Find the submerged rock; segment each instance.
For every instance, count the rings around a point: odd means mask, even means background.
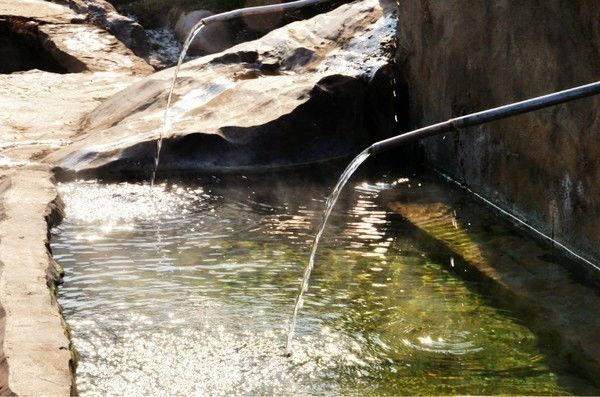
[[[396,24],[392,9],[381,6],[376,0],[365,0],[342,6],[331,12],[275,30],[256,41],[241,44],[223,52],[199,58],[183,66],[175,90],[169,128],[164,140],[160,171],[226,171],[259,170],[300,165],[352,155],[374,139],[393,133],[393,107],[391,79],[391,50]],[[174,71],[170,69],[155,74],[114,95],[86,117],[82,129],[85,133],[80,140],[49,155],[45,161],[58,165],[58,170],[65,172],[121,172],[144,173],[151,170],[162,123],[168,88]],[[376,93],[378,102],[369,100]]]

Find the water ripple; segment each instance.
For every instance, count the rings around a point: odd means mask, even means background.
[[[357,184],[343,195],[326,232],[298,323],[292,358],[283,357],[286,332],[293,303],[325,197],[331,184],[302,180],[274,181],[264,177],[232,180],[216,178],[185,184],[157,184],[150,198],[147,184],[80,182],[59,184],[66,206],[67,218],[53,233],[52,248],[55,257],[67,273],[58,295],[80,356],[77,380],[81,395],[323,395],[474,394],[562,394],[576,389],[567,375],[556,373],[538,347],[537,337],[509,313],[494,307],[464,281],[430,258],[405,224],[396,222],[380,196],[405,179]]]

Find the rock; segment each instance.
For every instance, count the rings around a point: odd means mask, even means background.
[[[170,119],[172,128],[166,131],[160,169],[166,171],[223,171],[260,170],[293,166],[349,156],[366,146],[373,138],[393,133],[390,55],[386,46],[391,45],[395,31],[395,17],[389,9],[382,9],[376,0],[365,0],[344,6],[306,21],[293,23],[270,33],[257,41],[240,44],[224,52],[203,57],[184,65],[177,83]],[[157,139],[160,135],[167,92],[174,70],[165,70],[148,77],[107,100],[87,117],[82,128],[87,133],[80,140],[49,155],[44,161],[54,164],[63,172],[123,172],[144,173],[152,169]],[[383,104],[380,109],[373,109],[368,99],[375,89]]]
[[[123,72],[129,74],[147,74],[153,71],[152,67],[135,55],[117,39],[106,31],[84,22],[84,18],[67,7],[39,0],[4,0],[0,6],[0,30],[6,32],[5,38],[0,41],[0,52],[9,52],[13,58],[21,59],[15,64],[7,65],[5,59],[0,60],[1,68],[5,73],[34,69],[40,69],[62,73],[106,71]]]
[[[562,1],[558,0],[537,0],[509,3],[502,0],[471,2],[467,0],[435,1],[400,1],[399,24],[400,64],[404,65],[411,100],[410,117],[415,126],[423,126],[461,115],[597,81],[600,75],[600,8],[595,0]],[[427,140],[424,145],[428,159],[441,169],[466,183],[504,207],[512,209],[540,229],[566,243],[596,263],[600,263],[600,130],[600,97],[596,96],[482,126],[455,134]]]
[[[145,75],[153,70],[112,36],[94,26],[82,23],[78,15],[68,8],[43,1],[28,0],[23,2],[6,0],[0,4],[0,33],[6,33],[0,41],[0,54],[7,54],[7,50],[14,51],[11,58],[0,57],[0,71],[13,74],[0,74],[0,130],[2,134],[0,145],[0,168],[23,166],[37,161],[50,151],[68,143],[70,139],[79,133],[80,119],[106,98],[138,80],[133,74]]]
[[[232,39],[227,23],[214,23],[202,28],[190,45],[191,52],[212,53],[222,51],[228,48],[232,45]],[[215,13],[205,10],[197,10],[186,13],[182,13],[175,25],[174,29],[174,33],[179,42],[183,44],[194,27],[200,20]]]
[[[0,388],[0,394],[7,395],[13,392],[20,395],[72,395],[75,391],[73,358],[67,331],[56,301],[55,286],[61,277],[48,250],[48,229],[59,212],[57,196],[50,167],[38,162],[46,154],[70,142],[79,132],[80,120],[104,99],[138,80],[133,74],[145,75],[153,70],[106,31],[84,23],[84,18],[66,7],[42,1],[28,0],[3,0],[0,4],[0,71],[9,74],[0,74],[0,198]]]
[[[144,28],[135,20],[120,14],[111,3],[104,0],[86,0],[84,4],[77,0],[70,0],[70,6],[80,13],[87,14],[87,19],[93,24],[106,30],[117,38],[137,55],[144,58],[149,56],[151,50],[148,41]]]
[[[0,325],[3,359],[0,363],[0,386],[5,395],[41,395],[64,396],[72,395],[75,390],[74,374],[72,370],[75,366],[65,322],[60,314],[55,292],[56,284],[61,278],[49,251],[49,230],[51,219],[57,220],[60,212],[60,205],[49,169],[0,170],[0,303]]]
[[[0,143],[0,171],[3,167],[10,168],[23,166],[37,161],[47,153],[67,144],[79,134],[80,120],[108,97],[140,79],[126,74],[109,72],[60,74],[37,71],[0,75],[0,106],[3,110],[0,114],[0,131],[2,131],[2,139]]]
[[[124,72],[136,75],[149,73],[153,71],[152,67],[136,56],[112,35],[107,34],[104,30],[86,25],[42,25],[39,29],[44,45],[50,52],[53,58],[70,71],[76,72],[83,71],[107,71]]]
[[[597,284],[585,284],[575,280],[571,271],[572,261],[551,246],[541,243],[522,230],[515,230],[514,224],[502,218],[476,197],[457,187],[428,177],[411,178],[412,187],[418,183],[419,189],[409,188],[410,184],[401,185],[384,195],[393,199],[387,206],[422,232],[419,242],[440,257],[453,258],[447,267],[450,271],[476,281],[496,302],[505,302],[531,330],[539,336],[539,341],[553,350],[552,356],[562,362],[573,374],[586,374],[593,385],[600,386],[600,341],[597,336],[597,331],[600,327],[600,297]],[[597,394],[593,387],[581,394]]]
[[[71,23],[73,19],[77,17],[69,8],[56,4],[40,0],[3,0],[0,4],[0,16],[16,16],[27,19],[45,20],[48,23]]]

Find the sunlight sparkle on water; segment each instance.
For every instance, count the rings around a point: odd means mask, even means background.
[[[168,186],[164,184],[155,186],[150,196],[149,186],[132,183],[102,184],[94,181],[84,181],[70,184],[60,183],[58,189],[63,196],[69,197],[67,210],[70,218],[76,222],[81,222],[97,226],[88,232],[79,234],[75,237],[80,240],[95,241],[103,239],[107,234],[134,231],[136,221],[156,219],[158,217],[170,217],[189,212],[189,206],[193,203],[198,206],[204,196],[203,188],[184,189],[176,185]]]
[[[317,185],[300,180],[273,181],[263,176],[256,178],[207,179],[187,185],[156,185],[153,194],[157,204],[153,204],[148,185],[77,182],[60,184],[59,189],[66,206],[66,219],[53,233],[52,248],[55,259],[65,270],[64,285],[59,288],[59,300],[80,357],[77,378],[80,395],[268,395],[387,395],[410,394],[564,394],[570,382],[553,370],[538,349],[536,336],[507,313],[492,306],[472,290],[470,283],[448,272],[450,256],[440,263],[427,257],[404,223],[396,222],[380,194],[395,180],[361,184],[346,190],[332,216],[319,253],[312,284],[299,317],[291,357],[284,357],[289,315],[325,197],[332,185]]]

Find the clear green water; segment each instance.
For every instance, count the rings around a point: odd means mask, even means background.
[[[591,391],[585,382],[557,367],[547,348],[542,349],[536,336],[511,313],[493,306],[476,283],[460,278],[432,259],[441,254],[423,252],[410,227],[389,212],[380,198],[381,191],[393,189],[393,178],[351,182],[334,212],[320,248],[309,290],[298,320],[292,358],[284,357],[287,326],[324,201],[335,179],[260,176],[254,177],[206,178],[181,185],[157,185],[153,204],[146,185],[76,182],[59,185],[67,207],[67,218],[53,233],[52,246],[55,257],[67,274],[58,295],[80,359],[76,378],[81,395],[332,394],[338,395],[463,394],[579,394]]]

